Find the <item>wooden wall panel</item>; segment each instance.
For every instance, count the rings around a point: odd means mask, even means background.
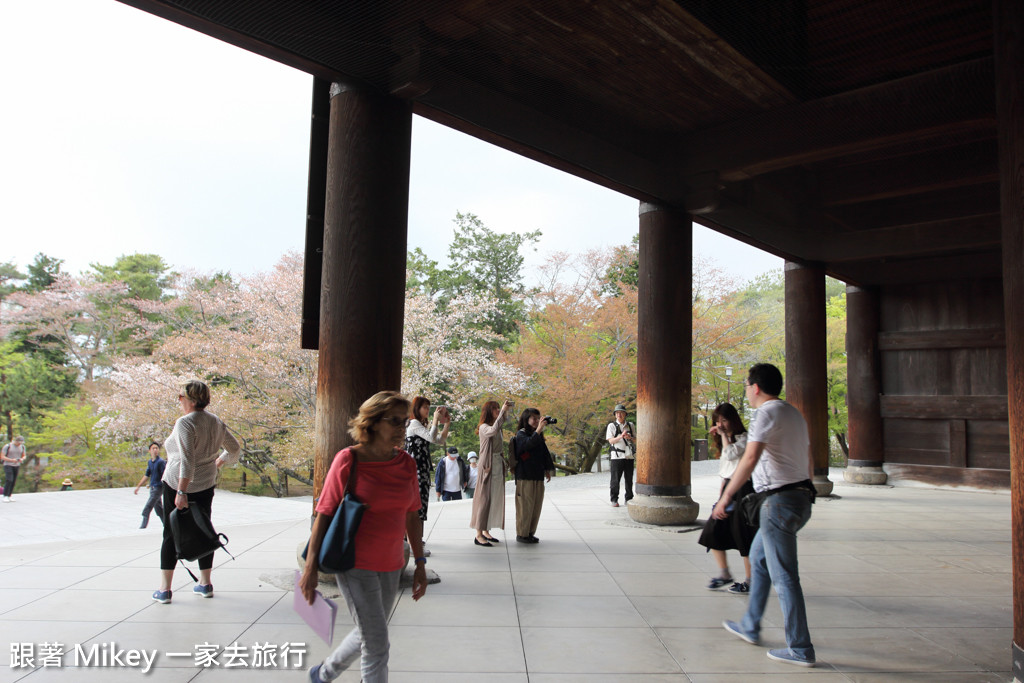
[[[975,420],[967,422],[967,443],[968,467],[974,467],[996,469],[1009,469],[1009,429],[1008,422],[1002,421],[988,421]]]
[[[908,466],[899,471],[907,475],[924,471],[914,467],[932,466],[934,475],[968,469],[1003,470],[1009,469],[1009,449],[1005,339],[1002,305],[1002,281],[997,279],[979,279],[971,281],[954,281],[883,288],[881,295],[881,330],[879,336],[882,382],[881,411],[886,462]]]

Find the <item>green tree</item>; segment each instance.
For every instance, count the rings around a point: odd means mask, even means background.
[[[28,278],[22,290],[28,292],[37,292],[46,289],[56,281],[61,272],[63,260],[50,257],[40,252],[36,254],[33,263],[28,266]]]
[[[848,416],[847,401],[847,361],[845,347],[846,323],[846,300],[845,291],[829,298],[826,307],[827,381],[828,411],[828,427],[840,449],[844,459],[849,458],[849,449],[847,441]]]
[[[449,248],[448,281],[443,283],[449,297],[471,294],[494,300],[497,310],[488,323],[492,332],[513,340],[518,334],[518,326],[525,318],[525,306],[522,300],[525,290],[522,269],[524,258],[520,250],[536,243],[542,235],[540,231],[521,233],[498,233],[487,227],[476,215],[457,213],[454,221],[456,226],[454,239]]]
[[[17,288],[14,282],[26,279],[26,275],[18,270],[16,266],[13,262],[0,263],[0,301]]]
[[[76,371],[50,362],[44,353],[19,351],[17,342],[10,341],[0,343],[0,419],[9,441],[17,432],[38,430],[40,416],[77,392]]]
[[[132,445],[124,443],[113,443],[100,439],[97,425],[103,418],[92,405],[84,401],[69,401],[60,408],[42,412],[39,430],[30,434],[27,439],[37,450],[36,454],[41,461],[45,458],[45,467],[35,479],[54,486],[69,476],[78,487],[114,487],[130,486],[139,476],[138,467],[142,457],[132,457]]]
[[[168,265],[161,256],[153,254],[136,254],[118,256],[114,264],[110,266],[94,263],[90,265],[97,274],[97,280],[101,282],[123,282],[127,287],[127,297],[155,301],[163,298],[165,290],[171,286],[171,275]]]

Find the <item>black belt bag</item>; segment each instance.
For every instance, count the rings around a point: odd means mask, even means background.
[[[739,501],[740,512],[746,524],[754,528],[759,528],[760,507],[766,497],[785,491],[794,490],[801,490],[809,493],[813,505],[816,497],[816,491],[811,480],[807,479],[797,482],[790,483],[774,489],[748,494]]]

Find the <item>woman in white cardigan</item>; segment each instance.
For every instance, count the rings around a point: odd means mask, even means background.
[[[718,520],[710,516],[698,541],[712,553],[720,571],[719,575],[712,578],[707,587],[711,591],[730,584],[729,593],[749,593],[751,569],[748,557],[750,548],[756,529],[748,526],[737,511],[725,519]],[[747,442],[747,432],[735,407],[728,403],[722,403],[714,411],[712,417],[714,424],[709,431],[715,442],[720,455],[719,473],[722,478],[722,490],[727,486],[744,452]],[[726,552],[729,548],[738,550],[744,562],[745,581],[734,581],[728,567]],[[749,480],[733,499],[738,502],[745,495],[753,492],[753,486]]]
[[[165,519],[160,558],[161,570],[160,588],[152,594],[153,600],[163,604],[171,603],[173,574],[177,555],[174,544],[169,517],[172,510],[186,508],[192,503],[211,516],[212,502],[219,470],[223,465],[238,462],[241,450],[238,442],[219,418],[205,410],[210,401],[210,390],[204,382],[194,380],[185,384],[177,396],[184,415],[177,419],[171,434],[164,444],[168,457],[163,480],[163,506]],[[200,581],[192,590],[195,595],[206,598],[214,597],[211,576],[214,553],[199,559]]]

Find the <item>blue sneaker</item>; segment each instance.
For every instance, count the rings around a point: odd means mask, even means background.
[[[708,590],[717,590],[733,582],[732,578],[715,577],[711,579],[707,587]]]
[[[736,622],[727,620],[722,622],[722,624],[725,630],[748,643],[756,645],[759,643],[759,636],[752,636],[744,632]]]
[[[212,584],[207,585],[197,584],[193,587],[193,594],[205,598],[212,598],[214,594]]]
[[[171,590],[164,591],[156,590],[152,595],[152,599],[157,602],[163,604],[168,604],[171,602],[172,594]]]
[[[798,657],[788,648],[774,649],[768,650],[767,658],[777,661],[804,667],[814,667],[817,662],[813,659],[806,659]]]
[[[308,670],[310,682],[313,683],[323,683],[319,676],[319,671],[322,667],[322,663],[316,665],[312,667]]]

